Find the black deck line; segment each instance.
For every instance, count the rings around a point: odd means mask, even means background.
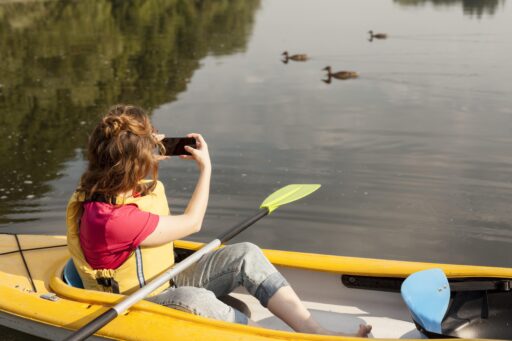
[[[19,241],[17,234],[14,234],[19,250],[21,257],[27,272],[30,280],[30,282],[34,292],[37,292],[37,290],[28,266],[22,250]]]
[[[25,249],[21,249],[13,251],[3,252],[5,253],[0,253],[0,256],[15,253],[28,251],[41,250],[67,246],[67,244],[60,244],[62,245],[57,245],[41,247]]]

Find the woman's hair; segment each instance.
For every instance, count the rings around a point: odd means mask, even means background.
[[[87,155],[88,161],[88,167],[81,179],[78,191],[85,194],[85,198],[89,199],[98,195],[108,202],[114,203],[115,195],[132,190],[144,194],[150,192],[155,188],[158,172],[158,162],[153,155],[154,148],[161,145],[153,136],[154,130],[147,114],[139,107],[119,104],[112,107],[95,128],[89,138]],[[144,183],[139,182],[150,174],[153,181]]]

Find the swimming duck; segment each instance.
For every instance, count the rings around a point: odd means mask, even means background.
[[[385,33],[373,33],[373,31],[371,30],[367,32],[370,34],[370,42],[373,38],[378,39],[385,39],[389,36]]]
[[[288,60],[299,61],[306,61],[308,58],[309,57],[305,54],[299,54],[289,55],[287,51],[285,51],[281,54],[285,57],[284,58],[283,62],[287,64]]]
[[[331,68],[330,66],[326,66],[323,70],[327,71],[328,72],[327,76],[329,81],[327,82],[330,82],[330,78],[342,79],[343,80],[345,79],[358,78],[359,75],[356,72],[352,71],[345,71],[331,72]]]

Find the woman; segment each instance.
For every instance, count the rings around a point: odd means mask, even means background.
[[[68,243],[74,262],[86,288],[119,293],[131,293],[171,266],[173,262],[172,241],[183,238],[200,231],[208,202],[211,171],[211,164],[207,145],[201,134],[188,134],[196,140],[197,148],[185,147],[191,155],[181,155],[182,159],[196,161],[200,174],[194,192],[183,214],[170,215],[162,184],[157,179],[159,161],[167,157],[152,155],[156,147],[163,148],[160,142],[163,136],[155,133],[147,115],[139,108],[134,106],[116,105],[103,117],[90,136],[88,150],[88,167],[82,177],[77,191],[70,200],[67,211],[68,233]],[[175,277],[169,285],[159,288],[147,300],[210,318],[232,322],[255,325],[246,315],[224,303],[217,298],[226,295],[242,284],[264,306],[298,332],[324,334],[340,334],[325,329],[316,322],[284,278],[266,258],[258,247],[249,243],[241,243],[227,246],[204,256],[192,266]],[[361,325],[356,335],[366,337],[372,326]],[[150,176],[151,180],[142,180]]]

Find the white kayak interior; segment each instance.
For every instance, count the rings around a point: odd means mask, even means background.
[[[417,331],[409,312],[399,293],[347,288],[342,283],[340,274],[329,273],[307,270],[278,267],[279,271],[283,274],[316,319],[325,327],[334,331],[347,332],[356,332],[361,323],[371,324],[373,326],[370,337],[377,338],[406,339],[421,339],[425,337]],[[251,319],[263,327],[271,329],[291,331],[289,327],[276,317],[243,289],[239,289],[231,295],[247,304],[251,313]]]

